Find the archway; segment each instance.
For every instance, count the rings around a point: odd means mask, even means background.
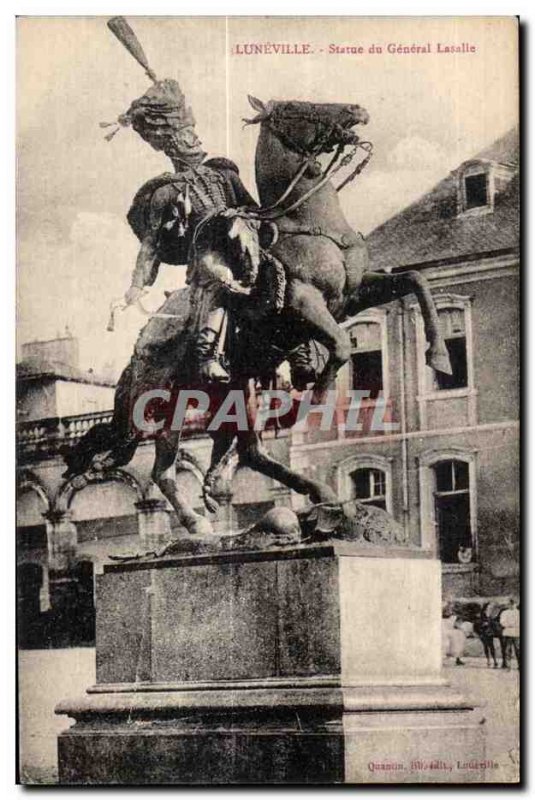
[[[45,645],[46,614],[50,607],[49,582],[49,567],[47,533],[44,515],[49,510],[49,501],[45,490],[38,480],[26,473],[20,477],[17,488],[16,521],[17,598],[17,622],[18,642],[20,647],[36,647]]]
[[[101,572],[103,564],[110,555],[139,548],[138,522],[135,503],[143,498],[141,487],[134,476],[123,470],[115,470],[104,478],[93,480],[81,489],[77,489],[70,484],[66,484],[61,490],[58,496],[57,505],[67,509],[77,530],[77,560],[88,560],[93,562],[96,572]]]

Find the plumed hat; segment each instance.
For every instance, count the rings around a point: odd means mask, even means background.
[[[195,126],[195,121],[191,109],[186,106],[185,97],[178,82],[172,79],[165,79],[154,83],[142,96],[132,102],[127,112],[118,118],[119,125],[124,126],[131,125],[140,136],[158,149],[162,149],[163,145],[171,135],[188,126]],[[105,138],[110,138],[115,134],[115,130]]]

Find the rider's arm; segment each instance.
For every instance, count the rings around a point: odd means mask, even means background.
[[[131,285],[125,296],[125,302],[129,305],[135,302],[141,297],[144,287],[153,285],[157,276],[160,262],[157,256],[157,233],[151,230],[149,231],[143,240],[137,256],[135,268],[132,274]]]
[[[165,186],[155,191],[150,202],[149,217],[147,231],[141,243],[131,281],[131,285],[125,296],[125,301],[128,305],[134,303],[141,297],[143,288],[154,284],[159,271],[160,261],[157,255],[159,234],[165,210],[169,202],[169,188]]]
[[[140,288],[153,285],[157,277],[160,264],[157,254],[158,236],[157,232],[150,230],[142,241],[137,257],[134,272],[133,270],[131,285]]]

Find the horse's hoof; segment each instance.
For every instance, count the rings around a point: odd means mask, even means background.
[[[426,361],[427,365],[434,369],[434,370],[448,375],[452,375],[452,369],[449,355],[447,350],[437,350],[429,349],[426,354]]]
[[[189,533],[196,535],[203,536],[209,536],[214,534],[213,527],[210,521],[205,517],[199,516],[192,524],[188,526]]]
[[[209,513],[215,514],[218,510],[220,506],[219,502],[211,495],[205,492],[203,499],[205,506]]]

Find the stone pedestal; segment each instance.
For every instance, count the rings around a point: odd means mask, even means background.
[[[75,725],[58,737],[60,783],[251,784],[406,782],[459,782],[484,780],[483,768],[465,769],[462,764],[484,760],[482,716],[468,699],[448,688],[441,676],[441,611],[440,564],[417,551],[342,543],[267,551],[226,552],[107,566],[99,579],[97,606],[97,684],[82,698],[62,702],[56,711],[77,720]]]

